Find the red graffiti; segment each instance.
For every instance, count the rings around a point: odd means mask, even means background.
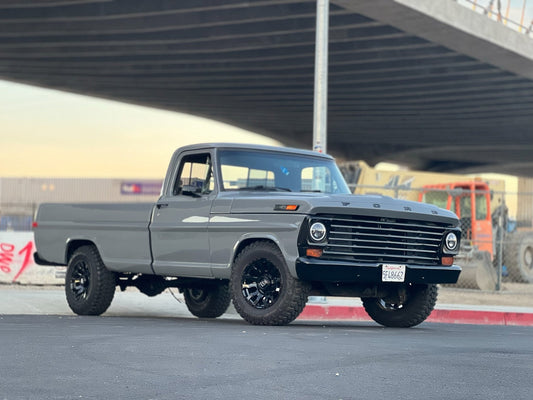
[[[13,262],[15,254],[15,245],[6,243],[0,243],[0,271],[4,273],[11,273],[12,271],[11,265]],[[34,242],[30,241],[16,254],[24,257],[21,267],[13,279],[13,283],[22,275],[27,268],[33,262],[31,257],[33,248],[33,243]]]
[[[33,247],[33,242],[30,241],[29,243],[18,252],[18,255],[23,255],[24,253],[24,259],[21,267],[13,279],[13,282],[15,282],[31,263],[31,258]]]
[[[15,247],[14,245],[5,243],[1,243],[0,246],[0,270],[5,273],[10,273],[11,271],[10,264],[12,263],[14,254]]]

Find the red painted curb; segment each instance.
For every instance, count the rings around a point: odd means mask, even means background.
[[[533,313],[526,313],[491,311],[469,310],[453,310],[435,309],[426,321],[437,323],[472,324],[497,325],[533,326]],[[322,305],[315,305],[311,304],[306,306],[298,318],[301,320],[339,320],[362,321],[371,321],[371,319],[366,313],[363,307],[359,306],[344,306]]]

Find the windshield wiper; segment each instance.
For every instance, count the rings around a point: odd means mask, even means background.
[[[278,187],[273,186],[255,185],[257,186],[252,186],[242,187],[237,190],[248,190],[253,191],[251,190],[264,191],[282,191],[291,192],[292,190],[288,188]]]

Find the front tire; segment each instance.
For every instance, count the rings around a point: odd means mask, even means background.
[[[284,257],[278,247],[271,242],[259,241],[251,244],[244,248],[235,260],[232,271],[230,284],[234,307],[244,320],[252,324],[259,325],[285,325],[297,318],[304,308],[307,301],[310,285],[291,276],[286,265]]]
[[[410,285],[406,287],[405,297],[403,301],[393,298],[362,298],[363,305],[368,315],[376,322],[387,327],[400,327],[404,328],[416,326],[426,320],[433,310],[437,300],[438,290],[436,284],[429,284],[427,285]]]
[[[231,297],[229,291],[229,286],[228,281],[217,285],[215,284],[201,288],[188,288],[184,290],[184,297],[186,305],[190,312],[195,316],[201,318],[217,318],[224,314],[228,308],[231,301]]]
[[[114,296],[116,284],[116,277],[115,273],[108,270],[103,263],[96,247],[92,245],[87,245],[79,248],[74,252],[69,261],[66,274],[65,289],[67,301],[69,306],[73,312],[79,315],[99,315],[105,312],[111,304]]]

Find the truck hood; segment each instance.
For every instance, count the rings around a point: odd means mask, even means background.
[[[395,218],[404,218],[447,223],[453,225],[458,225],[458,218],[454,213],[429,204],[392,198],[387,196],[375,195],[333,195],[317,193],[283,193],[271,192],[258,194],[248,192],[244,193],[233,193],[231,202],[225,202],[229,207],[229,212],[233,214],[260,214],[277,212],[286,213],[293,213],[313,215],[320,214],[335,214],[354,215],[385,216]],[[298,205],[297,211],[276,211],[281,205]]]

